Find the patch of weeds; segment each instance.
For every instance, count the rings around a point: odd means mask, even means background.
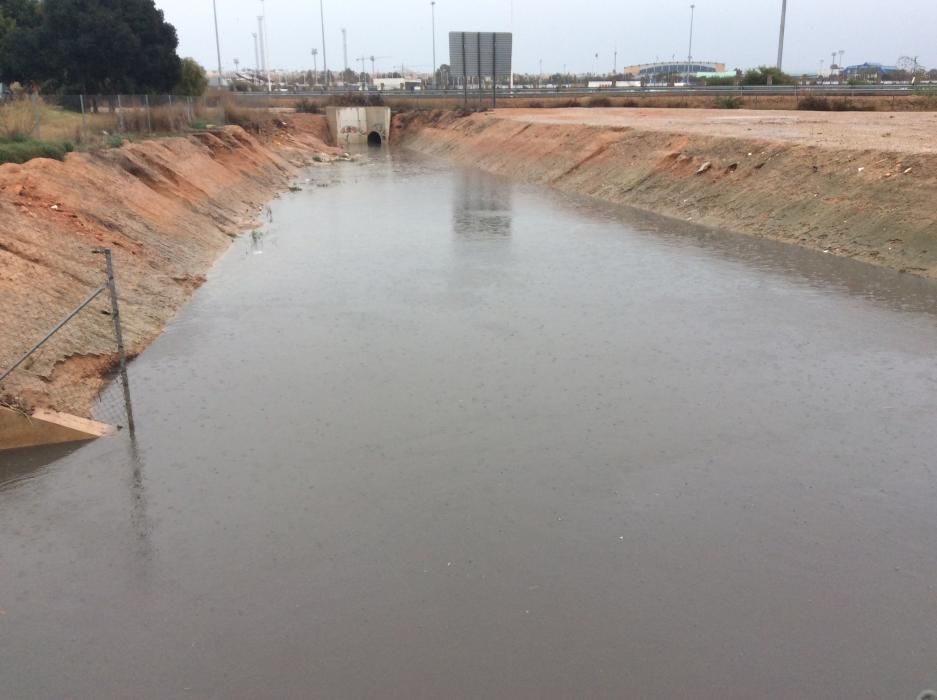
[[[195,119],[190,123],[190,127],[195,130],[204,130],[208,128],[208,125],[206,121],[201,119]]]

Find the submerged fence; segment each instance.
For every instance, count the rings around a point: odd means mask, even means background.
[[[96,420],[123,428],[134,429],[134,422],[114,267],[110,249],[96,249],[88,253],[102,256],[103,262],[99,285],[92,290],[40,338],[17,338],[20,347],[13,356],[6,342],[2,359],[9,364],[0,368],[0,405],[27,412],[35,408],[45,408]]]

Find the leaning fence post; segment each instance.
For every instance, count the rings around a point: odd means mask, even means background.
[[[122,384],[129,429],[132,434],[136,430],[133,416],[125,351],[122,334],[122,329],[116,284],[113,266],[111,249],[104,248],[93,251],[105,255],[107,278],[107,285],[111,299],[112,317],[117,345],[119,368]]]

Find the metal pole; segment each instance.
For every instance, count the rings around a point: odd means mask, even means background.
[[[497,88],[497,78],[496,45],[496,34],[492,32],[492,74],[493,72],[492,81],[492,93],[493,101],[492,108],[496,109],[497,96],[496,92]]]
[[[93,301],[107,288],[107,285],[103,285],[96,290],[83,302],[71,312],[60,322],[41,340],[37,343],[27,352],[22,357],[0,376],[0,383],[5,379],[53,336],[73,318]]]
[[[119,368],[123,386],[123,391],[128,421],[128,428],[132,434],[135,429],[131,400],[124,345],[123,340],[117,290],[113,267],[112,254],[110,249],[96,249],[94,252],[105,255],[107,275],[107,287],[110,293],[113,320],[117,345]]]
[[[34,92],[31,97],[32,107],[33,105],[34,121],[34,138],[38,140],[41,139],[41,125],[40,112],[38,106],[38,95]]]
[[[782,70],[785,33],[786,20],[787,0],[782,0],[782,7],[780,29],[778,50],[777,67],[778,71]]]
[[[263,85],[264,79],[264,74],[266,74],[266,59],[264,38],[264,34],[263,30],[264,20],[263,16],[258,16],[258,30],[260,53],[260,74],[259,76],[261,85]]]
[[[258,35],[255,31],[252,35],[254,43],[255,60],[254,81],[255,83],[260,76],[260,61],[259,54]]]
[[[690,70],[692,62],[692,50],[695,9],[695,4],[691,4],[691,18],[689,40],[688,60],[687,67],[686,83],[688,88],[690,83]]]
[[[432,20],[432,41],[433,63],[433,85],[434,89],[438,89],[438,84],[436,72],[436,48],[435,25],[435,0],[432,0],[431,4]]]
[[[220,38],[219,33],[216,0],[213,0],[213,6],[214,24],[216,43],[217,60],[218,70],[218,83],[219,89],[223,84],[223,73],[220,46]]]
[[[121,97],[119,93],[117,96],[117,107],[118,125],[119,133],[124,133],[124,125],[123,114],[122,110]]]
[[[264,56],[264,61],[266,68],[266,75],[268,92],[272,92],[271,72],[268,62],[269,37],[268,28],[265,17],[265,3],[263,6],[263,14]]]
[[[320,20],[322,43],[324,82],[325,87],[328,88],[329,84],[329,75],[327,65],[327,55],[325,37],[324,12],[323,0],[320,0]]]
[[[151,112],[150,109],[149,96],[145,94],[144,98],[145,102],[145,109],[147,121],[147,126],[148,132],[152,133],[153,129],[152,128]]]
[[[81,111],[82,119],[82,131],[85,132],[87,131],[87,125],[85,107],[84,98],[84,94],[79,94]]]
[[[468,104],[468,96],[467,73],[466,48],[465,43],[465,33],[461,33],[462,54],[463,76],[464,105],[467,110]]]

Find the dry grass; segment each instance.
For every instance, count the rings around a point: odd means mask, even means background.
[[[0,138],[7,140],[20,140],[25,139],[32,135],[35,125],[35,118],[33,106],[28,100],[16,100],[0,107]]]

